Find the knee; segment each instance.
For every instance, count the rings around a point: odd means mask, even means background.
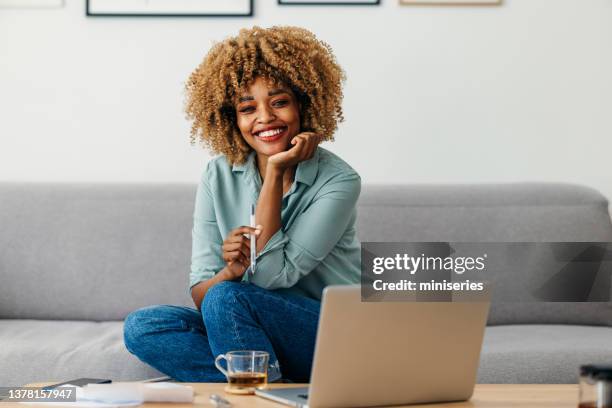
[[[149,329],[149,320],[156,306],[151,306],[149,307],[142,308],[130,313],[124,320],[124,328],[123,333],[125,346],[132,354],[136,354],[136,352],[140,347],[144,336]]]
[[[149,349],[156,346],[156,342],[153,337],[158,332],[169,329],[168,325],[182,325],[181,320],[163,317],[167,314],[167,306],[156,306],[143,307],[131,313],[124,319],[124,343],[127,349],[133,354],[140,356],[146,354]]]
[[[215,320],[215,321],[233,311],[238,307],[241,307],[239,296],[244,292],[247,285],[239,282],[224,281],[217,284],[208,289],[201,306],[201,310],[205,323]]]

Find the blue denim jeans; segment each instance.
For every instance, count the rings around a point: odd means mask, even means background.
[[[214,366],[214,357],[233,350],[263,350],[270,354],[270,363],[268,371],[269,381],[276,381],[282,378],[297,382],[309,382],[321,302],[309,298],[275,292],[248,283],[227,281],[211,286],[202,303],[201,312],[193,308],[165,305],[151,306],[134,311],[126,317],[124,328],[124,339],[127,349],[141,360],[174,379],[185,382],[223,382],[227,380]]]

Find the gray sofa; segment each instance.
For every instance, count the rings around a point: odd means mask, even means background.
[[[122,319],[131,311],[149,304],[169,304],[192,305],[187,290],[190,252],[190,235],[195,185],[85,185],[0,183],[0,385],[15,385],[44,380],[65,380],[84,376],[129,380],[142,379],[161,375],[128,353],[123,344]],[[596,191],[585,187],[563,184],[506,184],[502,185],[394,186],[364,186],[358,209],[358,230],[362,241],[454,241],[458,242],[559,241],[612,241],[612,230],[606,199]],[[570,383],[577,381],[577,368],[581,363],[612,361],[612,309],[609,304],[495,304],[491,311],[483,348],[478,380],[484,383]]]

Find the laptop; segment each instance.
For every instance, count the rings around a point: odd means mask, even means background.
[[[360,286],[328,286],[324,291],[309,387],[257,390],[255,395],[295,407],[320,408],[358,407],[455,401],[464,401],[471,397],[475,385],[480,353],[490,302],[361,302]]]

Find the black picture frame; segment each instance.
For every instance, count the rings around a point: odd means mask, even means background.
[[[248,13],[179,13],[181,12],[173,13],[108,13],[92,12],[89,2],[97,0],[86,0],[86,16],[89,17],[252,17],[254,8],[254,0],[244,0],[248,2]]]
[[[291,6],[295,5],[302,6],[373,6],[380,5],[380,0],[375,0],[374,2],[356,1],[345,2],[333,1],[324,1],[320,0],[311,2],[301,1],[296,1],[278,0],[278,5],[287,6]]]

